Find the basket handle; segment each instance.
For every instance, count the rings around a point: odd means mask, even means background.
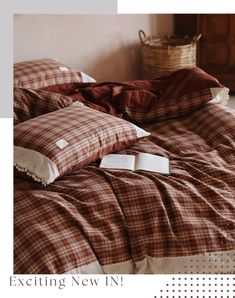
[[[193,39],[193,40],[196,44],[202,36],[201,32],[200,34],[194,36]]]
[[[146,39],[146,35],[144,31],[142,29],[138,31],[139,38],[142,44],[143,42],[144,44],[144,39]]]

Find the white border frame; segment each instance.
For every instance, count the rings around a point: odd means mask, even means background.
[[[122,296],[154,298],[159,298],[161,294],[160,289],[166,287],[167,282],[179,277],[174,275],[155,275],[123,276],[124,283],[120,286],[98,287],[87,286],[75,287],[68,287],[64,290],[47,287],[10,287],[10,275],[12,275],[13,251],[12,245],[13,235],[13,173],[12,169],[13,161],[13,126],[12,119],[9,117],[4,119],[0,119],[0,129],[2,133],[1,145],[0,164],[1,168],[0,175],[1,203],[1,213],[0,220],[2,232],[1,235],[1,278],[1,291],[8,297],[32,297],[32,293],[35,298],[40,297],[44,294],[51,297],[74,295],[80,297],[111,297],[113,298]],[[5,109],[10,117],[12,106],[11,99],[12,97],[12,71],[11,67],[13,62],[13,14],[18,13],[85,13],[84,3],[86,3],[86,12],[90,13],[88,6],[92,7],[93,14],[94,12],[95,0],[75,0],[43,0],[39,1],[25,0],[8,0],[6,3],[2,2],[0,21],[1,51],[0,59],[1,69],[1,86],[0,90],[1,100],[1,109],[6,102],[7,106]],[[118,0],[118,13],[231,13],[235,12],[235,6],[231,0],[216,1],[200,0],[196,1],[182,0]],[[211,295],[208,291],[209,278],[214,278],[223,279],[229,278],[229,287],[234,283],[235,275],[223,276],[219,276],[205,275],[201,276],[192,276],[195,287],[198,279],[205,279],[205,297]],[[98,13],[102,13],[101,0],[96,0],[99,5],[99,9]],[[224,289],[224,297],[228,296],[233,297],[234,293],[228,295]],[[180,275],[180,278],[190,278],[187,276]],[[192,297],[196,297],[196,294],[191,294]],[[112,0],[105,0],[107,3]],[[174,294],[171,291],[170,297]]]

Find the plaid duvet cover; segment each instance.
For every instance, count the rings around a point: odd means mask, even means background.
[[[146,171],[110,170],[100,169],[98,161],[73,172],[45,187],[35,183],[15,177],[14,222],[14,273],[21,274],[101,273],[235,273],[235,116],[233,111],[218,104],[208,103],[199,109],[183,117],[155,123],[143,125],[144,129],[151,132],[151,136],[141,140],[120,153],[133,154],[144,152],[170,157],[171,175],[164,175]]]

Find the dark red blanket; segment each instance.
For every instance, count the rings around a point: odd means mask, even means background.
[[[121,83],[112,83],[112,82],[84,84],[79,83],[71,84],[57,85],[45,88],[44,90],[65,95],[76,100],[78,100],[95,109],[114,115],[122,114],[124,118],[139,123],[144,123],[155,122],[160,120],[174,118],[185,114],[199,107],[214,98],[214,94],[211,91],[212,87],[220,89],[223,87],[216,79],[197,68],[186,68],[174,72],[167,76],[154,80],[144,80]]]

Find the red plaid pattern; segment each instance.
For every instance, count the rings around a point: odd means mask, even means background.
[[[191,93],[187,94],[180,97],[170,98],[166,101],[159,101],[152,104],[150,109],[148,105],[142,104],[133,104],[123,103],[121,110],[123,110],[126,116],[134,121],[138,123],[142,123],[151,122],[168,119],[179,117],[188,113],[202,106],[203,104],[208,102],[213,99],[212,93],[210,88],[201,90]]]
[[[69,67],[53,59],[46,58],[40,59],[27,61],[14,64],[14,87],[23,87],[28,88],[37,89],[57,84],[69,83],[78,82],[82,82],[82,76],[80,72]]]
[[[61,109],[69,106],[74,102],[72,98],[56,93],[49,92],[41,90],[35,90],[23,88],[19,88],[15,87],[14,90],[14,99],[13,103],[14,107],[14,123],[15,125],[35,117]]]
[[[151,137],[143,139],[121,152],[128,154],[143,152],[168,156],[171,164],[171,175],[163,175],[147,171],[107,170],[98,168],[98,164],[94,163],[80,169],[45,187],[31,182],[15,179],[14,224],[14,273],[22,274],[51,273],[63,273],[97,261],[102,266],[130,261],[133,265],[132,272],[135,272],[135,263],[143,260],[148,256],[155,258],[165,257],[162,266],[170,262],[170,257],[190,256],[213,252],[224,252],[235,249],[235,161],[234,157],[235,147],[235,115],[233,111],[217,104],[205,104],[202,108],[183,117],[144,126],[144,129],[151,131]],[[228,272],[228,267],[235,271],[234,257],[229,264],[225,261],[220,267],[215,263],[217,273]],[[191,263],[192,273],[203,272],[203,263],[199,269],[197,264]]]
[[[216,95],[212,92],[212,88],[217,91],[215,93],[221,97],[228,97],[228,93],[229,89],[222,86],[217,79],[211,76],[200,69],[195,67],[190,68],[183,68],[172,72],[168,75],[163,76],[155,80],[146,81],[144,90],[129,90],[128,94],[123,101],[121,95],[121,109],[126,117],[138,123],[145,123],[164,120],[182,116],[200,107],[204,104],[214,99]],[[141,86],[141,82],[137,82],[136,87]]]
[[[215,98],[226,102],[228,95],[228,89],[222,86],[217,79],[211,76],[198,68],[183,68],[155,80],[146,80],[132,81],[124,83],[114,82],[90,84],[68,84],[46,88],[47,91],[58,92],[71,97],[76,98],[92,108],[111,114],[116,115],[122,114],[125,119],[140,123],[149,123],[173,118],[182,116],[192,111],[197,109]]]
[[[55,164],[59,172],[59,176],[71,172],[75,169],[103,157],[106,153],[119,150],[132,144],[137,141],[137,132],[133,125],[126,121],[115,117],[89,108],[75,104],[69,107],[28,120],[15,126],[14,135],[14,145],[38,152]],[[67,146],[62,149],[56,143],[61,140],[67,142]],[[29,174],[38,176],[31,168],[27,168]],[[15,165],[21,169],[21,160],[17,160]],[[40,179],[44,177],[36,177]]]

